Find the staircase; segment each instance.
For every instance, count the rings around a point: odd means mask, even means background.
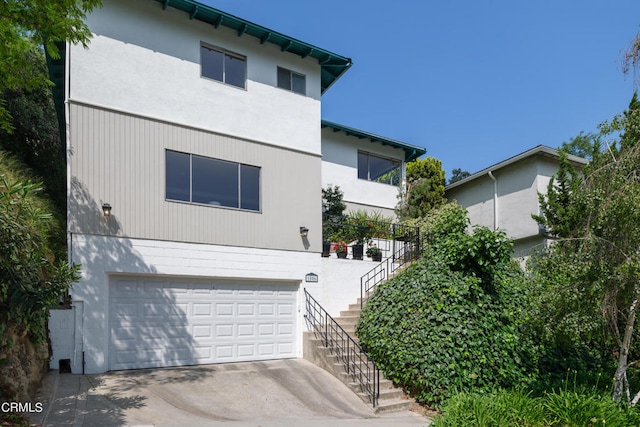
[[[346,371],[344,364],[334,352],[329,347],[325,346],[324,340],[315,335],[313,332],[307,332],[305,339],[305,356],[306,358],[327,371],[340,380],[348,387],[365,403],[372,404],[372,398],[370,394],[363,390],[362,386],[353,376],[353,374]],[[413,405],[413,401],[406,397],[401,389],[393,385],[392,381],[386,379],[381,373],[376,385],[377,394],[377,402],[373,409],[375,414],[379,414],[409,410]],[[369,369],[374,368],[371,365]]]
[[[305,333],[304,344],[304,353],[306,359],[328,371],[345,384],[359,397],[366,403],[372,404],[376,414],[408,410],[413,406],[413,400],[408,399],[400,388],[394,387],[392,382],[384,377],[375,364],[359,346],[354,333],[357,319],[350,315],[345,317],[348,329],[353,332],[348,333],[335,319],[328,315],[311,295],[305,290],[307,305],[307,313],[306,317],[310,332]],[[354,312],[359,312],[360,307],[359,303],[350,305],[350,309],[355,308]]]
[[[395,387],[392,382],[384,377],[375,364],[359,345],[355,331],[363,305],[379,284],[398,274],[420,255],[419,245],[415,244],[405,245],[391,257],[383,261],[361,278],[361,297],[345,311],[341,311],[339,317],[333,318],[324,309],[305,289],[306,303],[306,319],[310,332],[305,333],[304,350],[305,358],[328,371],[354,391],[364,402],[372,404],[375,414],[408,410],[413,406],[414,401],[404,395],[402,389]]]

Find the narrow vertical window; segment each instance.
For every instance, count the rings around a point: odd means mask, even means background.
[[[166,195],[167,199],[183,201],[190,201],[191,184],[190,161],[190,155],[188,154],[172,151],[166,151]]]

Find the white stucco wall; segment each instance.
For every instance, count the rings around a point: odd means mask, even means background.
[[[305,275],[312,272],[318,274],[322,271],[321,258],[317,253],[256,249],[98,236],[74,235],[72,243],[72,261],[82,265],[82,280],[71,288],[71,295],[76,311],[82,315],[75,321],[74,332],[77,337],[74,349],[68,349],[69,340],[54,342],[54,354],[50,365],[57,367],[58,360],[71,354],[72,373],[82,372],[82,352],[85,352],[85,373],[99,373],[108,370],[109,323],[108,319],[109,301],[109,277],[116,274],[171,276],[185,278],[202,278],[253,279],[257,281],[272,281],[300,283],[298,295],[298,356],[302,355],[301,336],[306,327],[304,321],[304,300],[302,285],[324,302],[321,290],[323,282],[305,284]],[[65,327],[57,317],[51,317],[52,327],[59,330]]]
[[[320,64],[313,58],[303,59],[268,43],[261,45],[257,39],[250,36],[238,37],[234,31],[222,27],[218,29],[196,20],[190,20],[187,15],[170,7],[163,11],[160,3],[149,1],[107,0],[104,6],[88,17],[88,24],[95,34],[88,49],[78,46],[71,46],[70,97],[75,101],[241,137],[313,153],[320,154]],[[246,90],[212,80],[200,77],[200,42],[205,42],[246,56],[247,75]],[[306,75],[307,97],[276,88],[278,65]]]
[[[342,132],[335,132],[329,128],[323,128],[322,133],[322,183],[323,189],[330,185],[340,187],[344,194],[344,201],[359,205],[366,206],[371,210],[382,209],[393,210],[397,204],[400,187],[381,183],[358,179],[358,162],[357,155],[359,150],[400,161],[404,164],[404,151],[399,149],[347,135]]]
[[[71,359],[72,373],[82,373],[82,353],[85,353],[85,373],[103,373],[109,368],[109,279],[115,275],[136,275],[186,278],[255,279],[256,283],[273,281],[299,283],[298,298],[298,358],[302,355],[302,333],[306,330],[304,288],[334,317],[357,301],[360,296],[360,278],[378,264],[367,258],[361,261],[337,259],[333,252],[330,258],[322,258],[316,253],[256,249],[85,235],[74,235],[72,239],[72,261],[82,265],[82,280],[71,288],[73,310],[54,310],[50,318],[53,353],[50,366],[57,370],[60,359]],[[316,273],[320,279],[317,283],[305,282],[305,276],[310,273]]]
[[[544,155],[538,155],[528,157],[494,171],[493,174],[497,181],[498,228],[506,232],[508,236],[516,240],[514,250],[515,256],[523,256],[532,248],[542,243],[544,239],[539,234],[538,224],[531,218],[531,214],[539,214],[538,192],[545,193],[551,177],[557,172],[558,166],[557,159]],[[446,195],[449,200],[455,200],[462,206],[467,208],[472,225],[482,225],[494,228],[494,184],[487,173],[466,183],[448,190]]]

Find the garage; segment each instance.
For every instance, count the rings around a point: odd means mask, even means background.
[[[297,301],[298,283],[221,280],[206,280],[169,278],[112,276],[110,280],[109,297],[109,328],[110,332],[109,367],[114,370],[279,359],[296,357],[297,338]]]

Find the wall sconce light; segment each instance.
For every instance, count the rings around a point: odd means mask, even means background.
[[[105,218],[109,218],[111,215],[112,206],[108,203],[103,203],[102,206],[103,216],[104,214]]]
[[[301,238],[306,238],[308,235],[309,229],[303,226],[301,226],[300,229],[300,234]]]

